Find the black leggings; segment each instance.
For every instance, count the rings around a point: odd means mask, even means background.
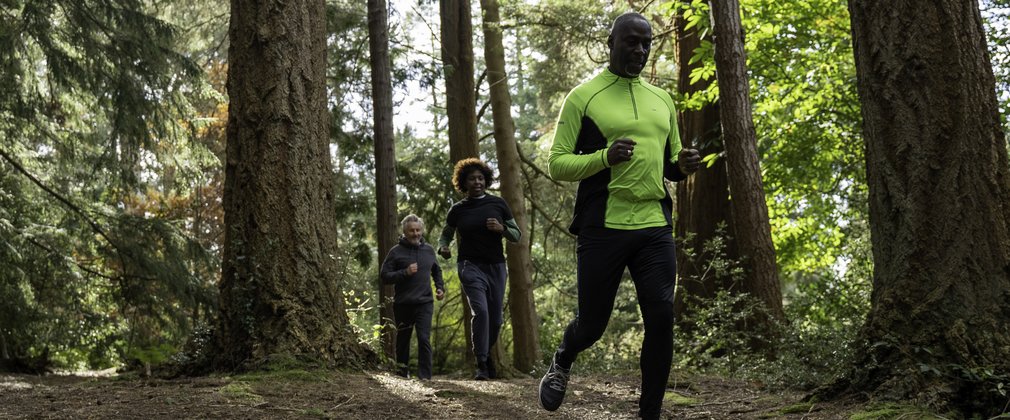
[[[622,276],[626,266],[634,282],[645,329],[640,361],[642,376],[642,394],[640,400],[640,414],[644,417],[659,415],[672,360],[673,346],[673,295],[676,277],[676,264],[675,245],[670,226],[632,230],[623,230],[604,228],[583,228],[578,237],[577,255],[578,259],[578,312],[576,317],[567,327],[558,350],[560,364],[570,366],[578,354],[600,339],[608,323]]]

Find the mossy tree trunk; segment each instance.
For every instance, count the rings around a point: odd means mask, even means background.
[[[355,365],[373,356],[360,344],[351,329],[345,309],[339,270],[332,167],[330,162],[325,73],[326,15],[323,0],[294,0],[286,2],[268,2],[257,0],[231,0],[228,92],[230,97],[223,201],[225,226],[222,279],[220,285],[220,318],[217,339],[221,352],[216,355],[219,368],[230,369],[253,367],[274,356],[302,358],[338,365]]]
[[[865,348],[846,384],[852,391],[890,399],[909,399],[943,409],[958,408],[965,413],[999,414],[1007,399],[996,392],[997,377],[1010,372],[1010,169],[1005,138],[1000,125],[992,70],[977,2],[971,0],[897,1],[852,0],[849,4],[865,137],[874,271],[870,313],[863,331]]]

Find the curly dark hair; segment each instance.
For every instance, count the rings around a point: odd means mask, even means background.
[[[475,170],[480,170],[485,179],[485,186],[490,185],[494,179],[492,170],[486,163],[477,158],[468,158],[458,161],[455,165],[452,179],[452,183],[458,192],[466,194],[465,177]]]

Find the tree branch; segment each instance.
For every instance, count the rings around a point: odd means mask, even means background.
[[[476,116],[476,120],[479,121],[481,120],[483,115],[486,111],[487,109],[490,105],[490,101],[486,101],[481,107]],[[483,136],[482,139],[484,138]]]
[[[526,196],[529,202],[532,209],[537,212],[541,214],[544,218],[548,222],[564,234],[575,240],[576,236],[570,233],[566,227],[562,226],[558,221],[554,220],[552,216],[547,214],[536,202],[531,196]]]
[[[111,281],[115,281],[116,278],[101,273],[83,265],[79,262],[72,258],[70,258],[74,265],[83,271],[91,274],[98,277],[104,278]],[[53,255],[62,256],[61,254],[49,247],[37,241],[33,238],[29,237],[24,237],[28,242],[45,251]]]
[[[4,150],[0,148],[0,157],[2,157],[7,161],[36,185],[43,190],[61,202],[84,219],[95,232],[101,236],[110,244],[115,245],[115,244],[104,230],[82,209],[55,191],[45,185],[22,166],[10,155]]]
[[[490,132],[480,137],[477,142],[479,143],[493,136],[494,132]]]
[[[520,158],[522,162],[539,174],[543,176],[551,182],[560,187],[564,185],[557,181],[552,178],[544,171],[540,168],[532,161],[527,158],[523,153],[519,153]]]

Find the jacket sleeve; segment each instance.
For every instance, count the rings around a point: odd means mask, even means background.
[[[677,115],[676,109],[668,93],[666,101],[670,111],[670,131],[667,138],[667,143],[665,147],[664,172],[664,177],[669,180],[675,182],[684,180],[687,176],[681,172],[678,162],[678,156],[682,148],[682,144],[680,139]]]
[[[444,291],[445,289],[442,272],[442,270],[436,258],[431,268],[431,272],[434,283],[436,290],[440,290]]]
[[[552,144],[548,158],[548,172],[553,179],[563,181],[578,181],[593,175],[609,167],[606,158],[607,148],[588,154],[576,154],[575,149],[577,140],[581,130],[583,111],[578,103],[576,94],[572,91],[566,98],[559,115]]]
[[[453,241],[456,230],[454,226],[447,225],[443,229],[440,236],[438,240],[438,247],[436,251],[442,247],[447,247]]]
[[[395,262],[394,251],[391,249],[387,255],[380,268],[380,278],[384,284],[392,284],[406,277],[406,268],[398,269],[395,266]]]
[[[515,243],[519,241],[521,237],[521,232],[514,218],[505,221],[504,224],[505,229],[503,232],[503,236],[509,241]]]

